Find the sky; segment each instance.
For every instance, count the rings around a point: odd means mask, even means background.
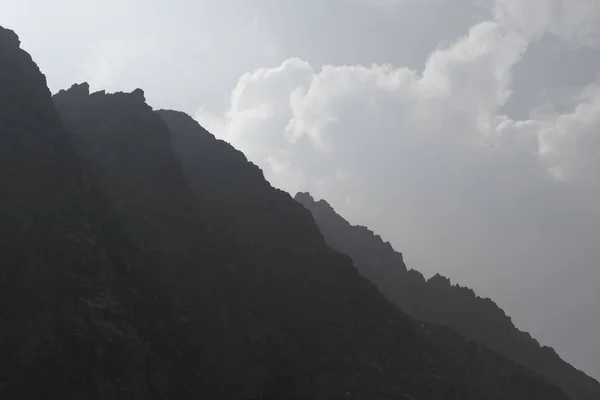
[[[498,302],[520,329],[525,330],[580,369],[599,379],[600,369],[600,255],[600,180],[600,3],[596,0],[193,0],[14,1],[0,0],[0,25],[14,29],[45,74],[52,92],[87,80],[93,90],[128,91],[141,87],[152,107],[185,110],[218,137],[231,143],[262,168],[270,183],[291,193],[310,191],[315,198],[324,198],[351,223],[365,225],[383,236],[403,253],[408,266],[430,276],[438,272]]]

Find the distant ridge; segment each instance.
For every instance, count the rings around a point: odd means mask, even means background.
[[[467,338],[476,340],[505,356],[544,376],[562,388],[574,400],[600,400],[600,383],[562,360],[553,349],[542,345],[528,334],[517,329],[505,312],[490,299],[478,297],[472,289],[451,284],[450,279],[438,274],[427,280],[417,271],[407,269],[401,253],[395,251],[391,245],[366,227],[352,225],[337,213],[325,200],[315,201],[309,193],[298,193],[294,198],[311,211],[327,243],[335,249],[350,256],[359,272],[373,282],[387,298],[408,314],[420,320],[444,324],[455,329]]]

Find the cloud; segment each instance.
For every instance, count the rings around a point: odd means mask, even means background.
[[[540,121],[540,154],[543,160],[547,163],[558,178],[583,181],[587,184],[594,184],[600,172],[600,85],[594,83],[585,88],[579,96],[580,101],[572,111]]]
[[[391,240],[404,253],[410,265],[427,273],[442,272],[499,300],[519,324],[549,344],[568,348],[564,339],[541,327],[561,309],[572,310],[589,301],[585,294],[596,289],[590,276],[600,280],[599,273],[589,272],[600,256],[592,240],[600,235],[600,216],[594,200],[600,193],[598,183],[600,144],[600,92],[598,83],[591,82],[568,101],[570,106],[557,111],[532,112],[529,118],[515,121],[501,112],[513,92],[513,71],[533,43],[551,34],[573,45],[595,45],[597,10],[594,2],[580,0],[567,2],[498,0],[493,8],[495,18],[474,24],[463,36],[432,51],[421,71],[389,64],[316,66],[301,58],[290,58],[275,68],[262,68],[241,77],[231,95],[229,109],[222,117],[200,112],[195,116],[206,127],[241,150],[264,170],[271,183],[288,191],[309,190],[317,197],[324,197],[353,222],[366,224]],[[591,316],[570,314],[571,322]]]
[[[592,0],[532,0],[528,1],[512,0],[499,0],[495,2],[494,11],[496,18],[511,29],[521,32],[533,38],[549,33],[558,36],[563,40],[575,45],[583,45],[596,46],[600,45],[600,4]]]
[[[547,33],[554,35],[572,45],[596,47],[600,45],[600,5],[597,1],[591,0],[469,0],[460,1],[439,0],[420,0],[419,2],[438,6],[450,3],[466,3],[480,9],[491,9],[491,13],[495,19],[511,29],[532,38],[538,38]],[[407,10],[405,6],[413,6],[416,0],[347,0],[356,3],[362,3],[392,13],[400,9]]]
[[[240,148],[262,166],[269,159],[277,162],[277,176],[298,167],[308,180],[326,179],[326,171],[355,170],[358,153],[349,152],[355,144],[361,151],[382,143],[390,152],[389,158],[413,148],[423,148],[430,145],[442,149],[444,144],[456,151],[472,151],[481,136],[479,130],[489,126],[496,110],[505,103],[510,93],[510,70],[526,49],[527,43],[521,36],[506,31],[499,23],[489,21],[473,26],[466,35],[447,47],[439,49],[432,54],[421,73],[407,68],[395,68],[390,65],[323,66],[318,72],[308,62],[296,58],[287,60],[275,69],[263,68],[241,77],[231,96],[231,107],[222,119],[201,115],[197,117],[220,135]],[[327,169],[312,170],[315,159],[328,165]],[[451,133],[447,131],[449,121],[459,129]]]

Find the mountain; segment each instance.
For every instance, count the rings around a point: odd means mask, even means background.
[[[394,310],[371,285],[352,268],[350,260],[333,251],[326,245],[313,220],[303,207],[292,200],[288,194],[270,187],[257,167],[248,163],[243,154],[222,141],[216,139],[189,116],[178,112],[162,110],[158,112],[171,128],[174,151],[179,158],[188,183],[200,202],[220,212],[214,214],[236,238],[247,244],[246,257],[251,257],[248,267],[255,271],[241,278],[241,285],[232,294],[250,290],[249,299],[253,292],[268,292],[267,302],[288,303],[273,320],[280,324],[291,318],[289,324],[299,324],[307,343],[303,353],[310,354],[320,347],[314,358],[326,355],[340,364],[314,365],[313,370],[353,371],[356,387],[351,391],[358,397],[377,398],[373,393],[360,391],[363,386],[386,387],[410,374],[432,392],[439,383],[422,381],[437,376],[455,385],[478,386],[477,379],[491,379],[497,373],[502,376],[512,370],[526,372],[513,364],[507,363],[488,349],[464,342],[455,332],[437,324],[426,325]],[[506,390],[517,382],[504,386],[489,382],[490,387],[478,389],[470,388],[457,398],[517,398],[523,396],[516,391],[509,394]],[[372,365],[379,362],[372,376],[380,382],[371,386],[361,365]],[[379,361],[371,360],[374,354],[384,355]],[[545,398],[530,393],[523,398]],[[262,319],[263,326],[274,322]],[[452,398],[451,391],[441,397]],[[474,360],[478,367],[468,367]],[[351,326],[364,332],[359,335]],[[407,353],[407,347],[418,351]],[[482,358],[476,361],[470,355]],[[297,313],[287,313],[294,308]],[[291,331],[285,335],[297,335]],[[280,249],[287,249],[284,255]],[[297,309],[299,303],[304,309]]]
[[[117,226],[132,245],[132,249],[126,254],[127,278],[135,296],[132,300],[141,311],[140,329],[148,343],[161,343],[155,351],[174,365],[167,371],[158,373],[157,382],[151,382],[151,391],[161,398],[179,398],[198,397],[208,393],[217,398],[239,398],[255,391],[254,375],[259,373],[245,347],[242,326],[237,325],[227,306],[224,278],[220,266],[227,261],[227,238],[219,234],[209,220],[210,210],[199,207],[184,178],[172,149],[170,129],[145,102],[143,91],[109,94],[99,92],[90,94],[88,84],[80,84],[55,94],[54,101],[72,141],[76,153],[83,161],[86,169],[94,176],[111,215],[111,223]],[[237,385],[225,385],[235,380]]]
[[[137,373],[147,351],[133,326],[135,311],[126,300],[126,289],[118,280],[120,268],[108,245],[107,237],[117,238],[116,233],[99,223],[105,216],[102,202],[90,177],[83,171],[52,102],[45,78],[27,53],[20,49],[20,41],[15,33],[0,27],[0,188],[0,310],[0,399],[99,398],[99,386],[105,388],[104,397],[116,398],[112,383],[125,380],[126,371]],[[132,377],[129,389],[140,391]]]
[[[452,284],[448,278],[438,274],[427,280],[417,271],[407,269],[401,254],[393,249],[391,245],[366,227],[352,225],[344,219],[324,200],[315,201],[309,193],[298,193],[295,199],[311,211],[327,243],[335,249],[351,257],[358,271],[376,285],[387,298],[405,312],[420,320],[444,324],[454,329],[467,338],[482,343],[506,357],[542,375],[559,386],[574,400],[591,400],[600,399],[600,384],[561,359],[553,349],[542,345],[528,334],[517,329],[505,312],[490,299],[478,297],[471,289]]]
[[[0,399],[248,399],[256,397],[275,399],[410,399],[455,400],[535,399],[564,400],[569,398],[545,379],[470,341],[443,325],[421,323],[398,310],[353,268],[350,258],[328,247],[309,211],[285,193],[272,188],[257,167],[249,163],[243,154],[209,134],[185,114],[169,111],[154,112],[146,103],[141,89],[130,93],[90,93],[88,84],[76,85],[51,97],[44,78],[13,32],[0,28],[0,208],[0,354]]]

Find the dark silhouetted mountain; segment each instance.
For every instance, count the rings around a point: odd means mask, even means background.
[[[135,311],[127,299],[127,289],[118,281],[119,267],[104,239],[111,234],[98,223],[106,215],[100,199],[94,192],[94,186],[75,155],[52,102],[45,78],[27,53],[20,49],[17,35],[0,27],[0,220],[0,399],[48,399],[147,398],[141,385],[148,351],[134,328]]]
[[[535,398],[541,394],[521,394],[518,383],[505,380],[509,374],[524,370],[504,360],[485,348],[464,342],[454,331],[436,324],[422,324],[397,311],[351,266],[350,261],[326,245],[309,213],[286,193],[271,188],[257,167],[248,163],[243,154],[222,141],[216,139],[188,115],[172,111],[158,111],[171,129],[173,147],[180,160],[188,183],[202,206],[219,211],[212,214],[232,236],[230,240],[240,243],[244,256],[244,266],[231,271],[231,275],[244,274],[228,297],[240,297],[237,303],[247,306],[241,313],[247,324],[263,328],[262,335],[268,337],[277,332],[283,346],[275,353],[286,354],[292,346],[298,348],[298,353],[289,355],[284,365],[307,365],[321,383],[326,375],[329,384],[300,382],[301,386],[315,387],[312,396],[335,396],[346,391],[360,398],[380,398],[389,387],[388,395],[400,395],[409,381],[419,382],[419,389],[413,389],[414,396],[450,398]],[[435,389],[442,381],[456,389]],[[349,385],[342,370],[351,375],[353,383]],[[468,389],[461,394],[456,390],[461,386]],[[481,379],[488,381],[484,386],[477,382]],[[261,300],[255,293],[267,294]],[[380,393],[369,391],[379,387]],[[503,383],[494,382],[500,376]],[[297,342],[288,342],[293,336]]]
[[[335,212],[333,208],[324,200],[316,201],[307,193],[298,193],[295,199],[311,211],[327,243],[335,249],[350,256],[359,272],[377,286],[383,295],[408,314],[420,320],[443,324],[455,329],[468,339],[476,340],[503,355],[542,375],[562,388],[574,400],[591,400],[600,399],[600,384],[561,359],[553,349],[541,345],[527,333],[518,330],[507,315],[491,299],[478,297],[471,289],[457,285],[452,285],[449,279],[438,274],[427,280],[416,270],[407,270],[401,254],[393,249],[389,242],[385,242],[366,227],[352,225]]]
[[[403,399],[461,400],[530,399],[567,400],[566,394],[539,376],[462,337],[443,325],[422,323],[399,311],[353,268],[351,260],[326,244],[309,211],[283,192],[271,188],[260,171],[239,152],[211,135],[184,114],[167,111],[156,113],[145,103],[143,92],[107,94],[90,92],[86,83],[56,94],[53,104],[42,73],[20,47],[15,33],[0,29],[0,289],[0,399],[246,399],[258,396],[274,399]]]

